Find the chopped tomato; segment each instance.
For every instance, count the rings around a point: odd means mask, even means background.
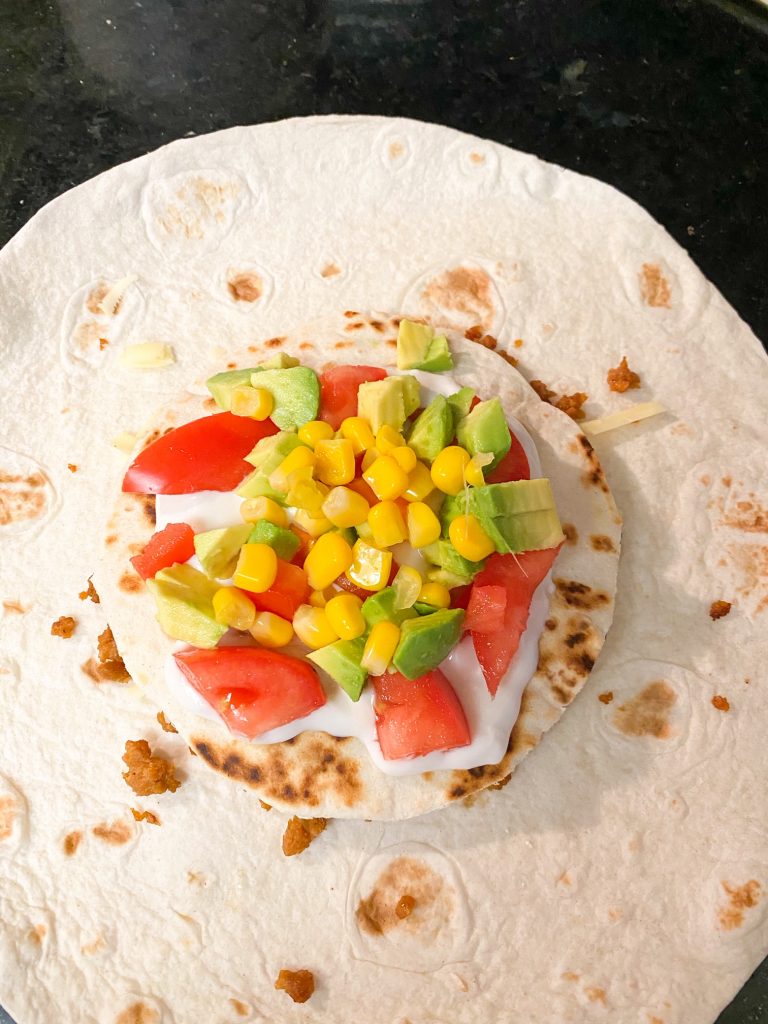
[[[356,477],[345,486],[359,494],[372,506],[378,503],[379,499],[365,480],[360,477]]]
[[[450,590],[451,608],[458,608],[467,609],[472,589],[472,584],[469,584],[461,586],[455,587]],[[466,618],[462,627],[466,630]]]
[[[289,529],[299,540],[299,546],[291,562],[299,567],[303,566],[305,558],[312,546],[312,539],[308,533],[291,523]]]
[[[335,580],[335,584],[346,592],[354,594],[364,600],[371,596],[375,591],[366,590],[356,585],[347,577],[344,572]],[[392,584],[399,566],[393,559],[387,584],[388,587]]]
[[[337,430],[345,418],[357,415],[357,391],[361,383],[381,380],[387,377],[387,371],[379,367],[356,365],[335,366],[320,374],[319,380],[321,388],[319,418],[331,424]]]
[[[278,432],[271,420],[259,421],[225,412],[189,422],[161,436],[138,455],[125,474],[122,491],[155,494],[186,494],[204,490],[227,491],[234,489],[254,468],[243,460],[260,439]]]
[[[461,704],[450,683],[438,668],[415,680],[410,680],[398,672],[389,672],[379,677],[370,677],[376,694],[374,703],[377,735],[384,758],[388,760],[418,756],[468,745],[471,740],[469,727]]]
[[[531,601],[535,590],[549,571],[560,549],[560,546],[539,551],[530,551],[517,554],[494,554],[489,557],[484,568],[475,578],[474,587],[503,587],[507,593],[502,628],[492,633],[483,633],[476,631],[472,633],[473,645],[490,693],[493,697],[517,649],[528,620]]]
[[[141,554],[130,559],[136,571],[144,580],[154,577],[158,571],[173,564],[185,562],[194,555],[194,533],[191,527],[185,523],[177,524],[173,523],[153,534]]]
[[[230,728],[253,738],[267,731],[305,716],[326,703],[326,696],[316,672],[306,660],[261,648],[232,646],[206,650],[190,649],[173,654],[176,663],[194,689],[203,696]]]
[[[472,586],[464,623],[465,630],[483,634],[492,633],[504,628],[504,617],[507,600],[507,593],[505,587],[498,585],[476,585]]]
[[[486,483],[499,483],[517,480],[530,479],[530,469],[525,452],[520,442],[512,431],[510,431],[511,441],[511,448],[502,458],[497,466],[486,477]]]
[[[277,575],[273,584],[268,591],[260,593],[245,592],[258,610],[272,612],[290,621],[301,604],[307,602],[310,590],[306,572],[300,567],[278,558]]]

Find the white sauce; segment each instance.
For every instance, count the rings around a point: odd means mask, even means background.
[[[374,764],[387,775],[408,775],[447,769],[468,769],[479,765],[498,763],[506,752],[510,734],[519,713],[521,696],[538,663],[538,641],[543,630],[553,586],[551,571],[533,594],[527,626],[517,652],[499,686],[495,699],[491,698],[473,649],[471,638],[466,635],[439,667],[454,687],[466,715],[473,741],[468,746],[415,758],[384,760],[376,736],[372,686],[367,686],[357,704],[326,674],[319,671],[327,696],[327,704],[307,716],[261,735],[253,742],[278,743],[307,730],[324,731],[337,736],[354,736],[364,743]],[[156,502],[157,530],[173,522],[187,522],[196,533],[240,523],[239,509],[242,499],[234,492],[205,491],[186,495],[158,495]],[[198,715],[217,722],[221,720],[211,706],[190,686],[170,655],[165,668],[167,683],[180,702]],[[419,379],[425,404],[437,394],[450,395],[459,388],[449,375],[410,371]],[[527,455],[532,478],[541,476],[541,468],[534,442],[520,422],[510,418],[509,425]],[[222,643],[251,644],[249,635],[230,632]],[[303,657],[307,650],[296,640],[282,652]],[[401,559],[419,565],[417,558]]]

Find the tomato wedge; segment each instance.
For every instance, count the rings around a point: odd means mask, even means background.
[[[261,593],[244,592],[260,611],[269,611],[291,621],[299,605],[308,601],[310,590],[306,573],[303,568],[278,558],[277,575],[271,589]]]
[[[520,442],[512,431],[510,431],[511,441],[511,448],[502,458],[498,465],[486,476],[486,483],[499,483],[517,480],[530,479],[530,469],[526,454]]]
[[[204,490],[227,491],[234,489],[253,468],[243,459],[260,439],[278,432],[271,420],[258,421],[224,412],[189,422],[160,437],[139,454],[126,472],[122,486],[122,491],[152,494],[186,494]]]
[[[337,430],[345,418],[357,415],[357,391],[360,384],[384,379],[388,374],[383,368],[359,365],[347,365],[329,368],[319,376],[321,392],[318,418],[330,424]]]
[[[471,591],[464,623],[464,630],[483,634],[495,632],[504,628],[504,616],[507,600],[507,593],[505,587],[498,585],[481,586],[473,585]]]
[[[229,727],[253,738],[267,731],[305,716],[326,703],[326,696],[316,672],[306,660],[259,648],[231,646],[207,650],[191,649],[174,654],[174,660],[193,688],[203,696]]]
[[[194,533],[190,525],[173,523],[152,535],[141,554],[134,556],[130,560],[136,571],[144,580],[154,577],[158,571],[173,564],[186,562],[194,553]]]
[[[383,757],[388,760],[420,756],[430,753],[468,745],[471,741],[469,727],[461,704],[449,681],[438,668],[415,680],[409,680],[400,673],[392,672],[371,679],[375,692],[374,708],[376,717],[376,730]]]
[[[499,685],[517,649],[528,620],[531,601],[535,590],[549,571],[560,549],[560,546],[543,550],[504,555],[496,553],[490,556],[485,567],[476,577],[472,588],[501,587],[507,592],[502,628],[492,633],[472,632],[474,649],[491,695],[495,696]]]

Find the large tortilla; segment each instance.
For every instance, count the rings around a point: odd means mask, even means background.
[[[768,949],[764,666],[766,659],[766,360],[755,337],[682,251],[647,214],[611,188],[493,144],[433,126],[374,118],[327,118],[239,129],[174,144],[89,182],[42,210],[0,257],[0,350],[2,361],[2,601],[7,603],[0,626],[0,1000],[21,1024],[268,1020],[432,1024],[523,1021],[710,1024]],[[428,314],[462,328],[479,321],[520,359],[520,371],[561,392],[584,390],[590,417],[653,397],[669,414],[594,440],[625,524],[614,623],[588,685],[504,789],[405,822],[336,821],[297,859],[279,853],[285,816],[258,811],[252,792],[209,770],[180,737],[163,733],[137,687],[97,684],[83,671],[106,621],[102,607],[76,600],[97,559],[101,528],[125,458],[108,443],[119,430],[136,430],[206,365],[289,324],[342,309],[394,309]],[[123,742],[144,737],[176,761],[185,781],[176,793],[139,800],[121,780]],[[121,347],[149,339],[173,344],[177,365],[144,375],[118,366]],[[318,991],[302,1008],[271,987],[281,967],[313,969]],[[114,317],[87,309],[96,284],[138,274]],[[625,353],[643,388],[623,396],[609,393],[604,375]],[[388,909],[405,889],[422,905],[400,926]],[[49,636],[50,623],[64,613],[77,615],[77,631],[70,641]],[[358,907],[381,906],[382,931],[370,933]],[[162,824],[135,823],[130,807],[153,810]],[[730,615],[712,622],[710,602],[733,601]]]

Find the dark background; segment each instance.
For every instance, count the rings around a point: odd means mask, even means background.
[[[768,340],[768,5],[731,0],[350,0],[0,0],[0,243],[4,243],[43,203],[94,174],[181,136],[290,116],[338,112],[401,115],[443,123],[514,146],[611,183],[645,206],[687,250],[761,339]],[[718,1024],[768,1023],[768,960],[719,1020]]]

